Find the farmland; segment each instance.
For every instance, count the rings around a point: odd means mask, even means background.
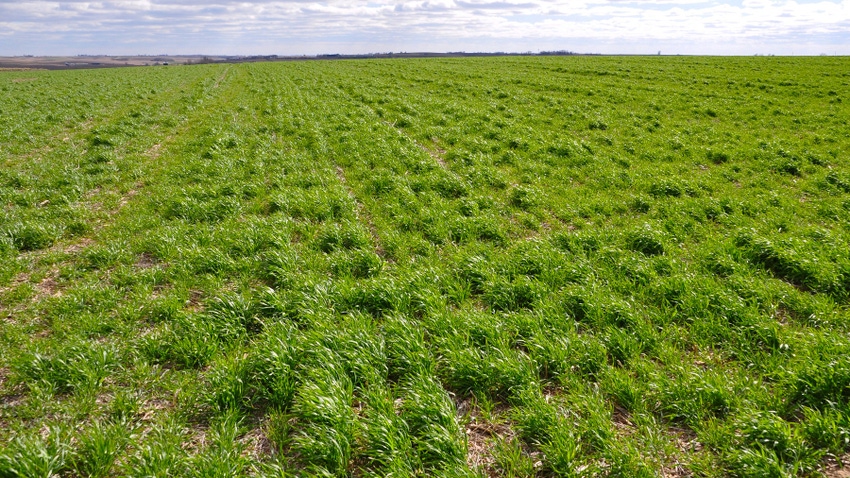
[[[848,58],[506,57],[494,58],[294,62],[91,70],[0,72],[0,476],[671,476],[845,476],[850,444],[850,66]]]

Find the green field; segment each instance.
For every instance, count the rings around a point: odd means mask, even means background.
[[[0,72],[0,476],[175,476],[526,477],[531,476],[720,477],[850,476],[850,379],[850,58],[504,57],[455,59],[316,61],[74,71]]]

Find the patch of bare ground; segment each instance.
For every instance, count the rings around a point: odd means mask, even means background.
[[[57,281],[59,274],[59,268],[53,267],[46,274],[38,283],[33,285],[34,293],[31,298],[31,303],[37,303],[47,297],[58,297],[62,295],[59,282]],[[30,272],[21,272],[13,279],[9,286],[0,289],[0,294],[13,290],[23,284],[31,281],[32,277]]]
[[[703,445],[698,441],[695,433],[691,429],[674,426],[667,427],[667,434],[677,451],[672,454],[663,454],[652,458],[657,458],[657,464],[660,468],[660,476],[664,478],[681,478],[694,476],[686,467],[687,463],[681,460],[685,456],[702,451]],[[638,432],[637,425],[633,422],[631,414],[621,407],[615,406],[612,415],[612,421],[618,437],[623,438],[631,436]]]
[[[510,234],[510,237],[515,237],[522,240],[533,240],[539,238],[544,234],[550,233],[550,226],[542,221],[539,227],[531,227],[523,223],[521,219],[514,214],[512,214],[508,219],[511,225],[516,230]],[[546,227],[544,229],[544,223]]]
[[[31,299],[31,303],[36,303],[47,297],[56,297],[61,296],[60,284],[57,280],[59,276],[59,264],[54,263],[46,267],[51,267],[39,282],[33,286],[35,292]],[[48,248],[24,253],[21,257],[35,262],[46,255],[55,253],[73,255],[95,242],[89,238],[80,238],[73,242],[67,243],[57,243]],[[7,286],[0,288],[0,295],[10,292],[25,283],[31,283],[33,275],[38,276],[38,270],[45,270],[40,266],[34,266],[31,270],[18,273]],[[0,303],[0,310],[4,309]]]
[[[35,287],[36,293],[31,301],[35,303],[40,301],[46,297],[58,297],[62,295],[59,284],[56,279],[58,278],[59,273],[58,269],[52,269]]]
[[[134,188],[129,190],[119,201],[116,209],[111,212],[111,214],[117,213],[121,209],[128,204],[130,200],[134,197],[139,194],[139,189],[142,185],[141,183],[137,183]]]
[[[673,426],[668,428],[669,431],[675,441],[677,449],[682,453],[699,452],[703,450],[703,444],[698,439],[696,434],[693,430],[686,428]]]
[[[682,478],[691,477],[694,475],[682,466],[678,464],[671,468],[666,467],[666,466],[662,468],[661,473],[662,478]]]
[[[53,151],[53,148],[51,144],[47,144],[26,153],[22,154],[17,158],[26,162],[42,162],[44,157],[45,156]],[[11,164],[11,160],[7,163]]]
[[[391,122],[381,119],[380,121],[385,125],[395,130],[400,135],[417,146],[431,156],[434,161],[441,167],[448,170],[448,167],[445,158],[446,151],[439,146],[438,138],[432,136],[431,140],[433,144],[431,148],[427,147],[414,139],[402,129],[396,126],[395,122]],[[365,104],[364,105],[369,109],[373,115],[378,116],[378,115],[372,107]]]
[[[106,212],[107,217],[113,216],[119,213],[133,198],[139,194],[140,190],[145,184],[141,182],[137,182],[127,192],[122,195],[115,206]],[[99,212],[104,211],[104,203],[97,201],[92,201],[102,190],[99,186],[87,192],[84,197],[89,201],[87,207],[90,211]],[[92,228],[96,231],[103,229],[108,223],[102,219],[98,219]],[[88,239],[89,241],[93,242],[92,240]]]
[[[266,427],[263,423],[263,425],[253,428],[242,436],[240,440],[243,446],[243,455],[249,458],[253,461],[261,461],[274,453],[274,448],[266,433]]]
[[[774,318],[782,325],[787,325],[792,317],[792,313],[785,307],[780,305],[774,312]]]
[[[93,198],[94,197],[101,192],[102,188],[98,186],[85,192],[84,196],[83,197],[87,199]]]
[[[203,297],[203,292],[194,289],[190,290],[189,297],[185,304],[188,311],[197,313],[203,310],[203,305],[202,301]]]
[[[440,158],[441,162],[444,162],[444,158],[447,151],[439,146],[439,141],[437,137],[433,137],[431,138],[434,148],[434,150]]]
[[[168,400],[160,396],[153,398],[148,398],[140,401],[138,408],[135,411],[134,422],[137,427],[135,430],[138,444],[144,442],[157,427],[157,423],[162,423],[162,416],[175,409],[175,404],[173,400]]]
[[[149,399],[143,403],[139,410],[139,419],[144,422],[149,422],[154,421],[156,417],[165,411],[170,410],[174,408],[174,404],[170,401],[159,398],[155,399]]]
[[[621,407],[615,405],[612,415],[612,421],[618,436],[631,436],[635,431],[635,426],[631,419],[630,413]]]
[[[357,198],[354,192],[350,187],[347,182],[344,169],[337,165],[335,168],[335,172],[338,179],[345,188],[349,196],[355,203],[355,214],[359,222],[364,223],[370,232],[376,253],[380,256],[386,258],[386,253],[381,244],[380,236],[378,230],[365,207]]]
[[[433,146],[429,147],[417,141],[400,128],[395,125],[395,123],[390,123],[386,121],[383,121],[384,124],[394,129],[407,140],[414,144],[429,155],[439,166],[448,170],[448,166],[445,160],[445,150],[439,147],[438,140],[436,137],[432,137]]]
[[[0,395],[0,416],[5,415],[4,410],[14,408],[21,404],[25,400],[25,396],[22,389],[21,390],[17,390],[11,393]]]
[[[850,453],[848,453],[838,459],[831,457],[826,460],[824,466],[821,471],[826,478],[850,478]]]
[[[88,247],[95,243],[94,239],[83,237],[71,243],[60,245],[54,246],[53,251],[68,254],[75,254]]]
[[[206,436],[208,428],[201,425],[196,425],[188,430],[188,436],[183,441],[181,448],[190,454],[195,454],[201,452],[206,448],[207,441]]]
[[[667,428],[670,435],[676,446],[677,452],[674,456],[665,456],[662,465],[661,473],[663,478],[675,478],[690,477],[694,475],[687,469],[686,464],[682,462],[682,457],[695,453],[700,453],[703,449],[703,444],[699,442],[695,433],[689,428],[674,427]]]
[[[95,403],[102,409],[111,402],[114,398],[114,394],[110,392],[102,392],[97,395],[95,399]],[[114,385],[114,381],[109,378],[105,381],[104,385]],[[99,340],[97,342],[102,344],[106,342]]]
[[[139,255],[134,265],[138,269],[148,269],[156,265],[158,262],[154,256],[146,252]]]
[[[157,158],[159,156],[162,145],[161,143],[157,143],[153,145],[146,151],[145,150],[144,156],[153,159]]]
[[[13,83],[18,83],[35,81],[39,78],[31,77],[27,77],[29,78],[15,78],[10,81]]]
[[[468,398],[457,404],[457,411],[462,423],[466,423],[464,429],[467,439],[467,462],[468,466],[481,472],[488,477],[501,477],[493,451],[496,440],[509,441],[515,440],[517,435],[506,420],[499,419],[509,408],[505,405],[499,405],[487,415],[479,408],[474,399]]]
[[[93,239],[86,237],[80,237],[70,242],[64,241],[55,243],[51,246],[47,248],[24,252],[19,257],[26,259],[36,259],[49,254],[64,254],[73,255],[95,243]]]
[[[0,441],[8,437],[10,430],[10,423],[8,419],[14,412],[10,413],[6,411],[15,408],[24,401],[24,396],[20,394],[12,395],[0,396]],[[16,432],[11,432],[13,437]]]

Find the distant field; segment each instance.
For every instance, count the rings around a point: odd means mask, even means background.
[[[18,69],[47,69],[51,70],[64,69],[98,68],[132,66],[161,66],[165,64],[174,65],[206,63],[217,61],[225,61],[229,57],[195,55],[171,56],[164,55],[162,56],[35,56],[0,57],[0,71]]]
[[[493,58],[301,62],[70,71],[0,71],[0,476],[487,476],[749,477],[850,476],[850,373],[850,58],[505,57]]]

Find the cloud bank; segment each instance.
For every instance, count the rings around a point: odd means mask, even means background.
[[[603,53],[738,54],[850,54],[850,0],[551,0],[369,0],[258,0],[251,1],[147,0],[80,1],[0,0],[0,55],[147,54],[278,54],[283,55],[420,51],[513,51],[563,50]]]

